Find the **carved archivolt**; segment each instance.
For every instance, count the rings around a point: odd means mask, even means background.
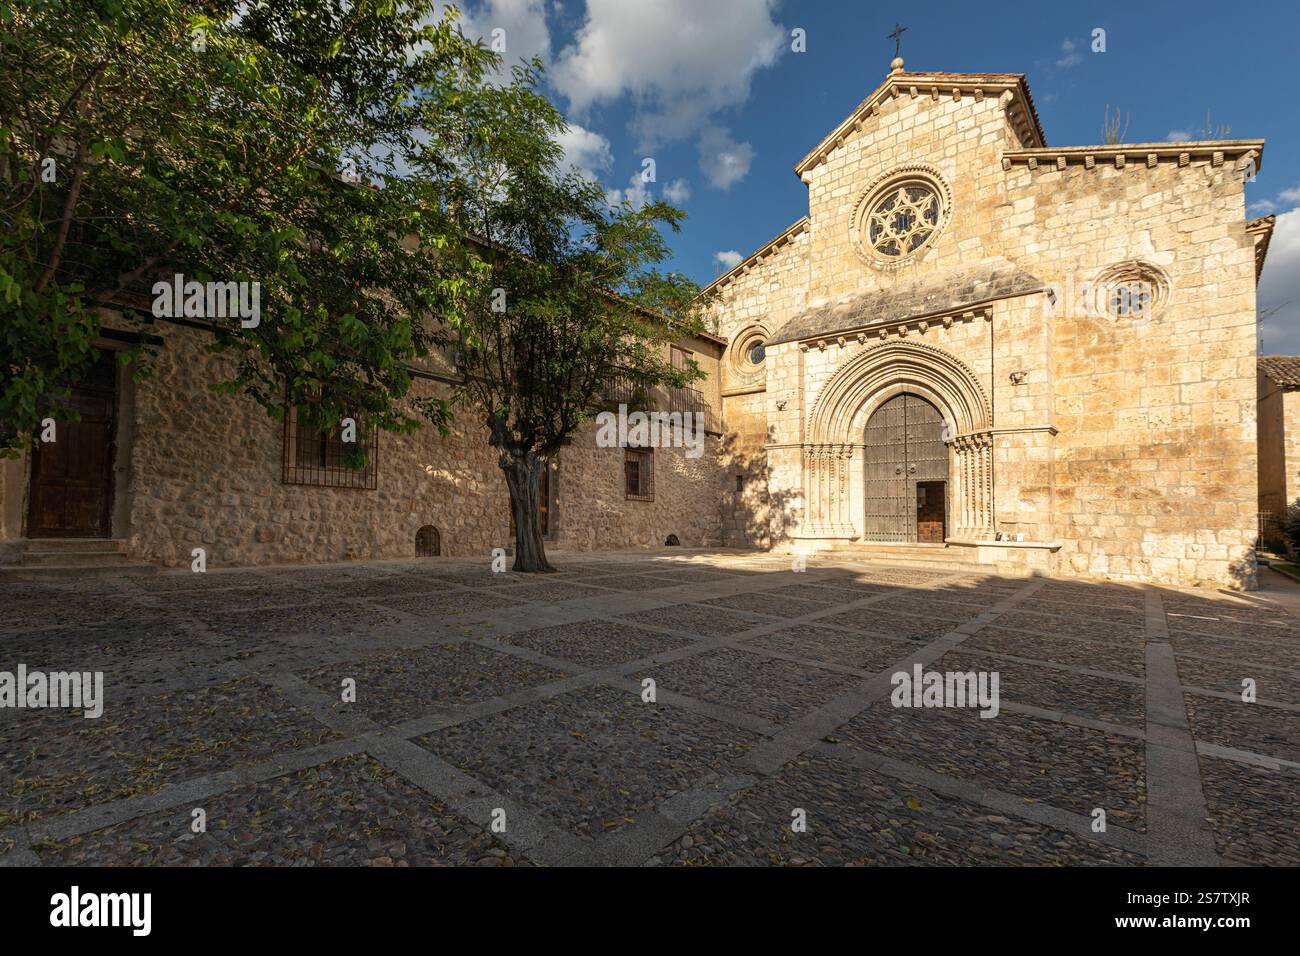
[[[861,442],[863,430],[870,415],[881,403],[902,392],[910,392],[926,398],[944,414],[955,436],[986,431],[991,425],[990,405],[972,370],[961,360],[940,348],[923,343],[898,341],[885,343],[869,348],[842,365],[820,392],[809,413],[806,434],[811,444],[855,444]]]

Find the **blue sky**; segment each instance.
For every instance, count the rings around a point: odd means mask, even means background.
[[[1260,311],[1276,309],[1264,323],[1265,352],[1300,352],[1300,124],[1296,122],[1294,46],[1300,31],[1300,3],[1265,0],[1239,9],[1201,0],[1178,2],[1009,3],[994,17],[985,3],[887,4],[842,0],[464,0],[465,32],[490,38],[500,28],[509,61],[539,53],[548,66],[547,92],[570,120],[567,154],[620,198],[650,192],[686,209],[689,218],[674,242],[676,268],[703,284],[806,213],[806,190],[792,166],[884,79],[894,48],[888,35],[897,19],[906,26],[902,50],[908,70],[1026,73],[1050,145],[1099,143],[1106,107],[1124,111],[1128,143],[1204,137],[1207,111],[1212,128],[1229,127],[1227,138],[1267,139],[1260,176],[1246,188],[1251,216],[1277,212],[1279,220],[1260,292]],[[643,185],[640,174],[645,158],[654,160],[655,182]],[[1093,29],[1105,29],[1105,53],[1091,52]],[[792,51],[794,29],[804,30],[806,52]]]

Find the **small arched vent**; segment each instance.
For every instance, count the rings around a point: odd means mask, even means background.
[[[678,538],[674,533],[667,536],[665,542],[665,546],[680,546],[680,542]]]
[[[416,557],[425,557],[440,556],[441,552],[440,532],[433,525],[425,525],[418,530],[415,541]]]

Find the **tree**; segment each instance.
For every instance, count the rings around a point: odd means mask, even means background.
[[[542,470],[601,404],[609,382],[622,376],[645,388],[685,385],[700,375],[698,368],[674,369],[667,356],[667,342],[702,330],[700,290],[687,278],[657,269],[671,254],[662,229],[677,230],[685,214],[663,202],[611,207],[601,186],[573,169],[564,170],[557,139],[566,128],[564,119],[538,90],[540,63],[514,67],[509,83],[482,85],[456,123],[429,127],[429,157],[454,157],[457,173],[439,200],[454,218],[461,240],[452,247],[470,280],[445,326],[464,380],[453,392],[453,405],[472,409],[484,422],[508,486],[515,527],[515,571],[549,571],[539,524],[538,486]]]
[[[5,0],[0,6],[0,448],[12,451],[30,442],[44,415],[69,416],[56,400],[91,364],[104,307],[137,306],[127,317],[147,323],[155,280],[177,273],[196,282],[237,282],[260,295],[260,324],[204,314],[216,332],[212,348],[237,355],[237,372],[221,389],[246,392],[277,416],[292,406],[305,407],[312,424],[333,428],[345,414],[390,430],[407,431],[428,420],[445,427],[447,403],[411,397],[408,366],[436,344],[436,333],[417,317],[430,312],[453,314],[464,282],[441,251],[453,233],[440,206],[421,203],[451,166],[418,139],[425,125],[464,124],[465,94],[498,59],[480,44],[468,42],[433,0]],[[403,157],[417,149],[424,160],[418,170],[402,169]],[[136,350],[145,372],[149,354]]]

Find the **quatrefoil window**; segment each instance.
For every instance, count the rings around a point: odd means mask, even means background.
[[[903,263],[927,249],[945,226],[950,207],[950,194],[947,186],[936,170],[925,164],[914,164],[893,170],[879,177],[863,195],[857,205],[853,219],[852,241],[861,257],[874,267],[889,270],[901,267]]]
[[[868,213],[867,238],[872,249],[881,255],[899,257],[916,251],[927,242],[937,229],[940,209],[939,197],[928,185],[914,183],[907,183],[887,192]]]

